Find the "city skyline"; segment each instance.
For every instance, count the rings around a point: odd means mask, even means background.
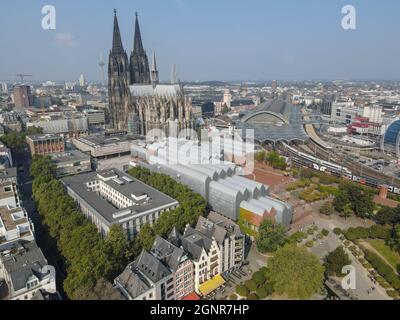
[[[267,1],[252,1],[252,5],[236,2],[220,1],[216,3],[175,0],[167,1],[138,1],[134,3],[122,0],[103,3],[91,1],[68,4],[56,0],[51,4],[56,8],[57,30],[42,30],[41,25],[42,15],[41,10],[45,3],[41,1],[21,2],[3,5],[5,14],[0,23],[0,38],[8,45],[3,48],[0,63],[1,74],[28,73],[36,76],[28,81],[55,80],[77,80],[82,72],[89,81],[100,81],[99,55],[107,56],[112,43],[113,8],[117,10],[120,22],[121,34],[125,50],[129,53],[133,45],[134,15],[138,10],[146,53],[151,56],[156,50],[161,82],[171,79],[171,64],[177,64],[178,78],[184,81],[210,80],[231,81],[245,80],[262,81],[275,79],[282,80],[332,80],[336,79],[357,80],[397,80],[400,66],[396,59],[400,51],[400,47],[393,39],[390,32],[399,27],[395,17],[400,5],[394,1],[385,1],[384,5],[376,1],[370,1],[368,5],[359,1],[351,1],[357,11],[357,30],[345,30],[341,28],[342,7],[348,3],[344,1],[332,1],[328,4],[310,0],[306,5],[289,0],[279,3]],[[15,80],[11,76],[0,76],[0,80]]]

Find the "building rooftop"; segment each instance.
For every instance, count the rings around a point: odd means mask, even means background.
[[[169,207],[180,204],[176,200],[155,189],[132,177],[127,174],[116,169],[111,169],[102,171],[86,173],[61,179],[64,185],[69,188],[79,196],[84,201],[95,210],[109,223],[117,222],[121,219],[125,218],[129,215],[139,215],[146,212]],[[118,208],[105,199],[98,193],[92,190],[88,187],[88,183],[92,182],[101,180],[112,189],[122,194],[131,200],[135,200],[135,205],[123,208]]]
[[[172,270],[176,271],[180,263],[187,259],[187,255],[182,248],[177,247],[170,242],[157,235],[154,242],[153,246],[151,250],[151,254],[157,258],[162,261]]]
[[[57,134],[37,134],[35,135],[30,135],[26,137],[28,139],[34,141],[43,141],[51,139],[62,139],[62,136],[61,136]]]
[[[189,226],[186,229],[182,239],[182,245],[183,249],[189,253],[194,260],[198,260],[203,250],[209,251],[211,247],[212,243],[212,239],[208,237],[199,231]]]
[[[90,156],[78,150],[69,150],[69,151],[54,153],[50,155],[53,162],[57,164],[58,163],[68,162],[72,162],[89,159],[90,161]]]
[[[91,135],[77,138],[76,140],[82,143],[86,144],[91,147],[94,148],[111,145],[115,145],[123,143],[131,142],[135,140],[136,140],[135,137],[128,135],[111,135],[101,134],[97,134],[95,135]]]
[[[13,286],[14,292],[26,287],[26,284],[31,277],[35,276],[40,280],[43,276],[41,269],[48,264],[42,252],[35,242],[29,242],[22,245],[21,243],[16,244],[10,251],[4,252],[0,255],[0,257],[5,269],[9,275]]]
[[[11,168],[7,168],[0,171],[0,182],[11,179],[16,179],[17,177],[17,168],[13,167]]]
[[[0,228],[5,227],[6,231],[14,229],[19,225],[23,223],[27,223],[28,221],[23,208],[19,207],[15,208],[11,208],[7,206],[0,206]]]

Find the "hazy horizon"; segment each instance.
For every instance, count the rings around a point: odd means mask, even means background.
[[[359,81],[398,81],[400,77],[400,44],[393,35],[400,29],[400,22],[397,15],[400,10],[400,2],[393,0],[347,1],[335,0],[322,2],[318,0],[299,1],[293,0],[269,1],[261,0],[235,1],[155,0],[139,1],[118,0],[103,2],[91,0],[83,1],[62,1],[17,0],[2,4],[0,24],[0,39],[2,46],[0,53],[0,80],[18,80],[5,74],[25,73],[35,75],[26,81],[35,82],[48,80],[57,81],[76,81],[82,72],[89,81],[100,81],[99,57],[102,52],[107,75],[108,54],[112,44],[113,8],[117,10],[124,47],[129,57],[133,43],[134,12],[138,11],[144,45],[150,60],[155,49],[161,80],[167,81],[170,77],[172,63],[177,65],[178,78],[185,82],[204,81],[256,81],[265,82],[275,79],[279,81],[329,81],[336,80]],[[57,30],[45,30],[41,29],[42,7],[48,4],[54,5],[57,11]],[[345,30],[341,28],[342,7],[348,4],[355,6],[357,13],[357,30]]]

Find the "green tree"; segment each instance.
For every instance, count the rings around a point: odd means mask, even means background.
[[[144,250],[149,251],[153,245],[155,239],[155,235],[154,231],[150,225],[150,224],[147,223],[142,226],[141,227],[139,232],[137,235],[135,240],[138,244],[140,248]]]
[[[324,261],[325,271],[327,276],[341,276],[342,274],[342,268],[347,265],[351,265],[351,260],[347,254],[344,250],[342,246],[338,246],[335,250],[330,252],[324,257]]]
[[[398,224],[400,221],[400,208],[398,207],[394,209],[389,207],[384,207],[375,215],[374,219],[377,223],[383,225],[387,224],[394,225]]]
[[[260,151],[254,154],[256,155],[254,156],[255,160],[261,162],[265,160],[266,156],[266,152],[264,151]]]
[[[325,215],[332,215],[335,211],[335,209],[332,203],[333,202],[327,201],[321,206],[319,212]]]
[[[282,157],[280,156],[278,152],[273,150],[268,153],[266,158],[266,162],[270,164],[273,168],[283,170],[285,170],[287,165],[286,162],[286,160]]]
[[[271,219],[264,219],[259,228],[258,234],[256,238],[257,249],[262,253],[275,251],[277,248],[285,242],[285,236],[286,230],[282,225],[274,223]]]
[[[32,163],[30,167],[30,175],[35,178],[35,177],[44,176],[53,176],[55,172],[56,166],[51,160],[51,156],[42,156],[34,155]]]
[[[342,213],[341,211],[341,216],[344,216],[342,217],[347,218],[353,215],[354,213],[354,212],[350,203],[347,203],[344,207]]]
[[[285,246],[279,248],[273,257],[269,260],[267,268],[267,277],[272,283],[274,291],[280,294],[287,294],[288,297],[292,299],[308,299],[315,293],[319,292],[323,288],[324,268],[317,257],[311,253],[305,248],[290,244],[286,244]]]

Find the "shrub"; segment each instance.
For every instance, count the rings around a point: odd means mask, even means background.
[[[310,235],[313,235],[314,233],[314,229],[311,227],[307,229],[307,233]]]
[[[351,245],[351,242],[349,240],[345,240],[344,243],[345,246],[347,247]]]
[[[288,238],[287,241],[293,243],[298,243],[302,241],[303,239],[307,238],[307,235],[304,233],[300,231],[297,231]]]
[[[343,232],[339,227],[338,229],[337,227],[333,229],[333,233],[337,235],[339,235],[343,233]]]
[[[361,257],[358,259],[360,263],[364,265],[367,261],[362,257]]]
[[[266,291],[268,296],[272,294],[273,294],[274,290],[272,283],[268,282],[264,285],[264,287]]]
[[[267,290],[263,287],[261,287],[257,289],[256,292],[257,296],[261,299],[265,299],[268,295],[268,294]]]
[[[399,292],[395,290],[387,290],[386,292],[388,296],[392,298],[396,298],[399,297]]]
[[[327,229],[323,229],[321,232],[324,237],[325,235],[325,237],[329,235],[329,231]]]
[[[258,287],[256,282],[253,280],[247,280],[246,282],[245,280],[245,285],[248,290],[251,291],[256,291],[257,287]]]
[[[267,268],[268,267],[264,266],[260,268],[259,271],[263,272],[265,274],[267,272]]]
[[[252,279],[256,284],[258,287],[263,284],[266,280],[265,274],[264,272],[259,270],[253,274]]]
[[[333,202],[327,201],[329,202],[325,202],[320,208],[319,211],[321,214],[328,215],[332,215],[335,211],[334,207],[332,203]]]
[[[229,299],[232,300],[237,300],[237,298],[238,298],[236,294],[233,294],[229,296]]]
[[[322,233],[318,233],[320,234],[317,234],[317,239],[322,239],[323,238],[323,234]]]
[[[236,288],[236,293],[240,296],[246,297],[249,293],[249,291],[246,286],[242,285],[238,285]]]
[[[376,281],[381,285],[385,283],[385,279],[381,276],[379,275],[378,274],[375,278]]]
[[[305,245],[307,245],[305,246],[309,248],[313,247],[314,243],[314,241],[307,241]]]
[[[257,300],[260,298],[256,295],[258,294],[252,293],[247,296],[247,300]]]

